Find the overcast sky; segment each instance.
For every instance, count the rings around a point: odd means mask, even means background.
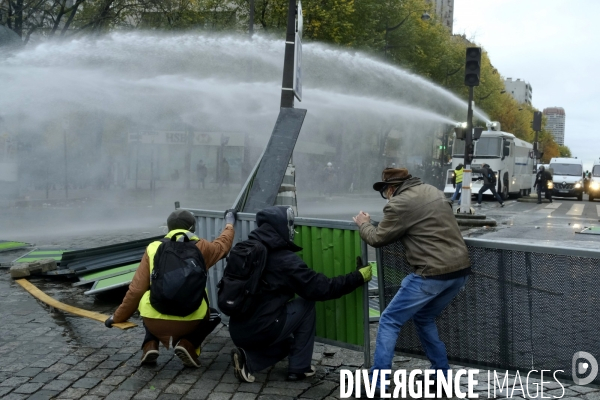
[[[454,0],[454,33],[467,35],[487,51],[492,63],[504,78],[510,77],[527,81],[532,85],[533,106],[541,111],[547,107],[557,106],[565,108],[566,118],[565,144],[569,146],[574,156],[583,159],[586,168],[590,168],[592,162],[600,157],[600,131],[598,127],[600,110],[600,0]]]

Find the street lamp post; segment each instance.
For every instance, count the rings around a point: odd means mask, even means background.
[[[388,25],[386,21],[385,35],[385,39],[384,37],[385,42],[384,53],[385,58],[387,58],[387,50],[392,46],[388,46],[388,36],[389,32],[391,32],[397,29],[404,24],[413,13],[420,11],[420,10],[419,10],[414,10],[409,12],[405,18],[393,27],[388,27]],[[431,17],[427,12],[427,10],[422,10],[421,9],[422,13],[421,18],[424,21],[431,19]]]

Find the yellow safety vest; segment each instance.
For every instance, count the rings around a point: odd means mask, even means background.
[[[162,314],[153,308],[150,302],[150,289],[144,293],[138,307],[141,316],[144,317],[156,319],[182,321],[187,321],[204,319],[207,311],[207,303],[203,300],[199,308],[192,313],[184,317]],[[149,260],[150,275],[151,275],[154,267],[154,258],[158,248],[162,242],[156,241],[150,244],[147,249]],[[164,238],[170,238],[175,234],[179,232],[187,233],[187,230],[179,229],[169,232]],[[199,240],[198,236],[192,236],[189,240]]]
[[[462,168],[458,170],[455,170],[455,177],[456,175],[455,182],[456,184],[461,183],[462,183],[463,179],[463,170]]]

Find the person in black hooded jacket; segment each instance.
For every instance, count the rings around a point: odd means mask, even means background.
[[[310,269],[295,252],[303,249],[293,243],[294,233],[294,213],[291,207],[283,206],[266,207],[255,215],[258,228],[249,233],[249,239],[259,240],[267,247],[268,255],[262,278],[261,292],[253,312],[247,316],[230,318],[230,335],[237,348],[232,350],[232,360],[235,376],[242,382],[254,382],[252,373],[260,371],[289,356],[288,380],[300,380],[315,374],[315,368],[311,365],[314,343],[316,318],[314,302],[336,299],[355,290],[371,279],[371,267],[367,266],[346,275],[331,278]]]

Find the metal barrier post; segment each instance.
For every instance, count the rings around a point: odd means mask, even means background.
[[[364,368],[370,368],[370,360],[371,356],[370,351],[370,318],[369,295],[369,291],[368,282],[363,283],[363,322],[364,336],[363,334],[364,342],[363,348],[364,356]],[[362,254],[362,259],[368,261],[368,250],[367,243],[363,240],[361,240]]]

